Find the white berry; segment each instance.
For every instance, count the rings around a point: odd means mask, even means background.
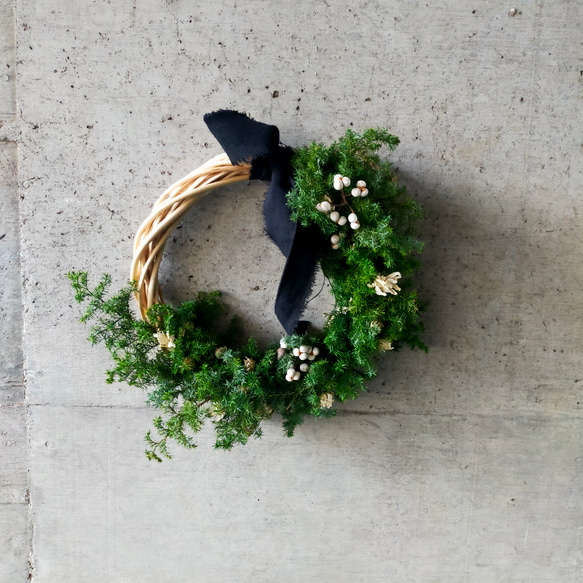
[[[338,244],[333,244],[332,247],[333,250],[336,250],[340,248],[340,245]]]
[[[303,352],[299,354],[299,359],[303,361],[308,359],[308,353],[304,352]]]
[[[309,364],[305,363],[302,363],[300,366],[300,371],[305,372],[307,372],[309,369]]]
[[[329,212],[331,209],[332,208],[330,202],[326,201],[321,201],[323,202],[319,203],[320,209],[322,212]]]
[[[343,177],[342,176],[341,174],[336,174],[335,176],[334,174],[334,178],[333,176],[334,181],[341,181]]]
[[[359,229],[360,225],[360,223],[356,221],[357,222],[351,222],[350,227],[355,230]]]
[[[347,218],[345,216],[341,216],[338,221],[338,225],[342,226],[346,224],[347,222]]]
[[[296,381],[300,380],[301,376],[300,372],[298,371],[296,371],[293,377],[293,380]]]
[[[308,347],[305,345],[301,345],[299,348],[300,353],[303,352],[309,352],[309,347]]]
[[[320,355],[319,354],[319,348],[317,347],[313,347],[312,351],[311,351],[314,356]]]
[[[282,338],[280,341],[280,347],[284,349],[288,348],[287,347],[287,342],[286,344],[285,339]]]
[[[338,222],[340,217],[340,216],[339,212],[335,211],[334,211],[330,213],[330,219],[334,222]]]
[[[331,238],[331,243],[333,244],[337,244],[339,242],[340,238],[338,235],[333,235]]]
[[[345,187],[349,187],[351,182],[349,178],[347,177],[342,177],[342,182],[344,186]]]
[[[356,186],[360,189],[366,188],[366,182],[362,180],[358,180],[360,181],[357,181]]]
[[[348,221],[350,221],[352,223],[356,222],[358,219],[357,215],[354,213],[352,213],[348,215]]]
[[[300,352],[301,351],[297,348],[294,348],[293,351],[293,355],[297,357],[298,355],[299,357]]]
[[[334,189],[339,191],[343,189],[343,182],[340,180],[337,181],[335,180],[333,185]]]
[[[368,189],[365,188],[361,190],[360,196],[362,197],[366,197],[369,193]]]
[[[361,196],[361,190],[358,188],[353,188],[351,192],[351,193],[353,197],[357,197]]]

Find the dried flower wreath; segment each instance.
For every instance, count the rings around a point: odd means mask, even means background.
[[[416,237],[421,208],[397,184],[391,165],[377,154],[383,146],[392,151],[400,141],[383,129],[368,129],[360,135],[350,130],[330,147],[315,143],[295,151],[280,144],[278,128],[255,121],[237,112],[222,110],[205,116],[206,124],[226,151],[167,189],[137,233],[129,285],[108,300],[105,295],[111,280],[106,274],[94,289],[89,288],[87,272],[68,273],[78,302],[89,302],[81,322],[95,318],[89,339],[93,343],[104,342],[116,364],[107,374],[107,382],[121,381],[150,390],[148,401],[163,412],[154,422],[158,436],[147,433],[147,456],[158,461],[170,456],[166,444],[171,438],[189,449],[196,446],[192,435],[200,430],[205,419],[211,419],[217,434],[216,447],[229,448],[261,434],[261,421],[280,413],[288,437],[308,413],[322,418],[334,415],[333,402],[357,397],[376,370],[372,361],[376,353],[408,346],[425,350],[416,291],[410,278],[419,266],[418,255],[424,246]],[[184,214],[204,195],[222,185],[251,178],[270,181],[263,209],[267,232],[287,258],[274,307],[286,335],[263,351],[252,337],[237,347],[233,343],[235,321],[223,329],[218,324],[224,308],[218,291],[200,292],[197,299],[172,307],[164,303],[158,279],[158,270],[167,239]],[[317,263],[329,281],[335,304],[321,332],[308,333],[308,323],[299,321],[311,288]],[[141,317],[135,317],[130,304],[135,295]]]

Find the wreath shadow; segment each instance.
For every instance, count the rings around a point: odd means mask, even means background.
[[[498,209],[485,205],[467,184],[461,183],[447,189],[426,184],[416,176],[400,170],[398,174],[399,183],[405,185],[409,194],[422,206],[425,216],[420,228],[420,237],[425,243],[421,267],[414,278],[421,303],[427,303],[421,317],[425,326],[424,341],[429,348],[429,353],[403,348],[398,352],[389,352],[377,357],[378,375],[367,383],[366,390],[357,400],[339,405],[338,416],[429,413],[434,412],[447,413],[460,410],[460,402],[469,398],[464,394],[480,374],[486,388],[489,379],[496,324],[496,307],[507,283],[498,264],[508,253],[508,233],[500,232]]]

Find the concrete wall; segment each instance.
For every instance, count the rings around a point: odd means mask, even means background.
[[[526,0],[515,6],[498,0],[380,1],[299,0],[295,2],[151,0],[3,0],[0,6],[0,270],[1,284],[0,487],[0,579],[1,583],[221,582],[575,582],[583,580],[582,312],[583,6],[577,0]],[[306,421],[292,441],[284,438],[277,420],[266,425],[264,438],[229,452],[213,451],[211,432],[202,432],[199,448],[161,464],[146,462],[143,438],[154,414],[138,390],[104,384],[108,358],[103,348],[90,348],[64,275],[70,268],[111,273],[117,286],[127,278],[134,232],[164,187],[220,151],[203,125],[202,114],[220,108],[236,108],[280,127],[283,140],[292,146],[337,138],[348,127],[386,126],[403,140],[394,158],[402,180],[427,211],[422,235],[428,244],[418,281],[422,297],[431,303],[425,317],[430,353],[390,353],[383,360],[380,375],[359,400],[344,404],[337,418],[328,422]],[[249,329],[264,339],[280,335],[271,308],[282,260],[261,232],[261,187],[240,185],[215,194],[192,213],[168,250],[161,277],[171,301],[186,299],[198,290],[219,287],[248,317]]]

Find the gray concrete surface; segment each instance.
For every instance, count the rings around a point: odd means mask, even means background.
[[[0,582],[5,583],[247,582],[560,583],[583,581],[582,247],[583,89],[583,6],[572,0],[526,0],[516,6],[496,0],[352,2],[301,0],[294,3],[166,0],[115,2],[80,0],[3,0],[0,6],[1,327],[0,460]],[[163,188],[219,151],[202,123],[202,113],[226,106],[279,125],[284,140],[292,146],[337,138],[348,127],[387,126],[403,140],[394,157],[402,181],[424,206],[427,248],[418,280],[422,297],[431,303],[425,316],[430,353],[404,352],[385,356],[380,375],[358,401],[344,404],[338,417],[329,422],[306,421],[292,441],[282,437],[278,422],[267,424],[264,438],[230,452],[213,451],[211,433],[204,431],[194,453],[174,449],[175,459],[158,465],[145,460],[143,436],[154,414],[137,390],[103,382],[108,359],[103,349],[90,347],[63,274],[72,268],[111,273],[117,286],[127,279],[133,234]],[[161,275],[169,298],[179,302],[201,289],[222,288],[233,306],[247,313],[248,328],[264,340],[280,334],[271,307],[282,260],[261,232],[261,187],[240,185],[213,195],[188,217],[168,250]]]

